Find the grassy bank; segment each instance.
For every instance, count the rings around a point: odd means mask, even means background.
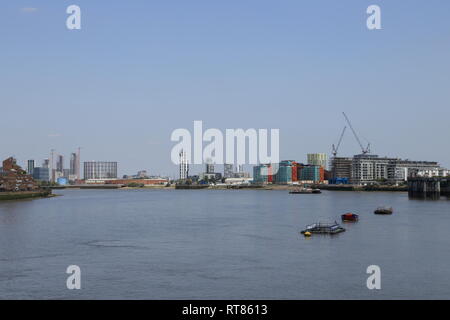
[[[53,196],[51,190],[44,190],[42,191],[31,191],[11,192],[0,192],[0,201],[11,200],[31,199],[36,198],[52,197]]]

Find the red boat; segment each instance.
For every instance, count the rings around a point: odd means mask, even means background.
[[[347,213],[340,216],[342,217],[342,221],[345,222],[357,222],[359,220],[359,216],[356,214],[351,213]]]

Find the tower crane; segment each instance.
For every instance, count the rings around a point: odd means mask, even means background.
[[[339,139],[337,146],[336,147],[333,143],[332,148],[332,153],[334,157],[336,157],[338,153],[339,148],[343,138],[346,130],[347,128],[346,126],[344,127]]]
[[[361,142],[349,119],[345,113],[344,111],[343,114],[349,126],[352,131],[354,136],[358,143],[362,151],[363,152],[361,153],[365,155],[370,153],[370,142],[365,149]]]

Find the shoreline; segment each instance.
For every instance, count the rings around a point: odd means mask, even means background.
[[[289,191],[298,187],[297,185],[263,185],[257,186],[253,185],[247,186],[234,185],[202,186],[203,185],[161,186],[157,185],[155,186],[133,187],[114,187],[98,185],[97,186],[91,185],[93,186],[72,186],[51,188],[57,190],[71,189],[92,190],[263,190],[267,191],[274,190],[282,190]],[[408,192],[408,186],[366,186],[344,185],[323,185],[312,185],[312,187],[325,191],[370,192]]]
[[[29,191],[7,192],[0,192],[0,201],[22,200],[35,199],[39,199],[56,197],[57,195],[53,194],[51,190],[43,190],[39,191]]]

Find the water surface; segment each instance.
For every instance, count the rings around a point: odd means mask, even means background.
[[[238,190],[62,190],[59,197],[29,201],[0,202],[0,298],[9,299],[304,299],[450,299],[450,200],[429,201],[409,200],[405,193],[326,192],[320,195],[289,195],[286,191]],[[360,214],[360,223],[346,224],[347,232],[334,236],[314,236],[308,240],[298,233],[305,225],[320,220],[338,220],[339,215],[349,211]],[[66,289],[66,267],[77,264],[82,270],[82,290],[74,291]],[[380,265],[382,272],[382,290],[370,291],[366,286],[368,265]],[[379,205],[392,205],[396,211],[393,216],[376,216],[372,211]]]

